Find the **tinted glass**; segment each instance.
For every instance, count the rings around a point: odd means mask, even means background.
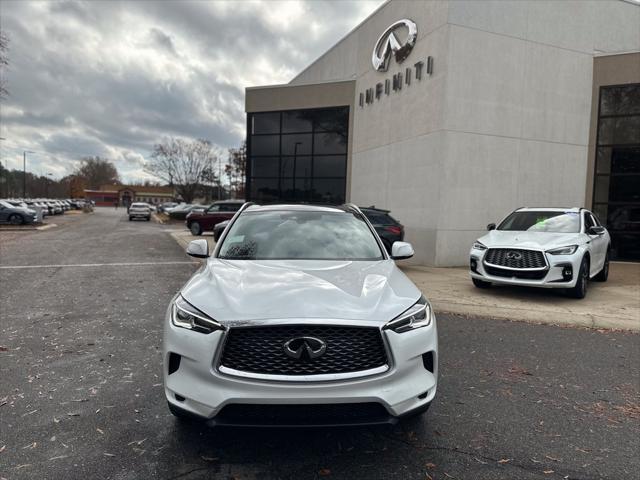
[[[227,204],[221,204],[220,207],[220,211],[225,212],[236,212],[241,206],[241,204],[229,203],[225,203]]]
[[[245,260],[265,260],[276,259],[299,260],[380,260],[384,257],[371,231],[362,219],[351,213],[342,212],[298,211],[271,211],[273,212],[245,213],[234,222],[221,247],[219,257],[228,259]]]
[[[313,201],[320,203],[340,204],[344,203],[345,181],[344,179],[329,179],[313,178]]]
[[[312,149],[312,134],[294,134],[290,135],[282,135],[282,155],[307,155],[311,153]]]
[[[320,177],[341,177],[346,175],[346,155],[331,155],[329,156],[316,156],[314,159],[314,175]]]
[[[346,135],[335,133],[318,133],[314,135],[314,154],[339,154],[347,152],[347,148]]]
[[[600,105],[600,115],[604,116],[609,115],[634,114],[640,114],[640,83],[633,85],[629,85],[603,88],[601,92]]]
[[[280,135],[265,135],[255,136],[255,135],[251,137],[251,156],[270,156],[279,155],[280,149]]]
[[[633,116],[631,117],[623,117],[601,118],[598,133],[598,145],[623,144],[640,143],[640,116]]]
[[[375,211],[363,210],[363,212],[372,224],[379,225],[391,225],[396,223],[390,216],[384,213]]]
[[[349,113],[348,108],[337,108],[333,109],[322,109],[314,111],[313,114],[314,127],[316,131],[321,131],[344,132],[348,131],[348,117]]]
[[[279,180],[276,178],[253,178],[251,181],[251,197],[254,201],[261,202],[271,202],[278,199],[280,195],[279,188]]]
[[[312,166],[311,157],[307,156],[301,157],[282,157],[281,171],[283,177],[311,177],[311,170]]]
[[[268,113],[253,113],[251,119],[252,125],[251,134],[275,133],[279,133],[280,129],[280,112],[270,112]]]
[[[580,233],[580,215],[575,212],[535,211],[527,211],[525,212],[515,212],[510,215],[498,226],[497,230],[514,231],[548,232],[561,233]]]
[[[278,173],[280,161],[279,157],[255,157],[251,159],[251,175],[257,177],[276,177],[280,174]]]
[[[287,111],[283,112],[282,127],[282,133],[301,132],[312,132],[312,120],[310,115],[303,110],[299,111]]]

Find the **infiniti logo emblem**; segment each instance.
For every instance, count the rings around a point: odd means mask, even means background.
[[[327,349],[327,345],[323,340],[313,337],[295,337],[284,343],[283,348],[286,355],[293,359],[310,360],[315,359],[323,355]]]
[[[506,259],[509,260],[521,260],[522,258],[522,254],[518,252],[512,251],[511,251],[506,254]]]
[[[387,28],[379,38],[375,45],[372,56],[372,63],[375,70],[382,71],[386,71],[388,67],[390,58],[393,53],[397,62],[400,63],[407,57],[415,44],[417,35],[417,27],[415,23],[408,19],[403,19],[394,23]],[[402,27],[408,28],[408,35],[402,45],[394,32]]]

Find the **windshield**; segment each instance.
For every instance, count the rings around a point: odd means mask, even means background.
[[[497,228],[497,230],[514,231],[548,232],[557,233],[580,233],[580,217],[578,212],[544,211],[523,211],[511,213]]]
[[[148,207],[149,205],[145,203],[133,203],[132,202],[131,207],[142,208]]]
[[[236,220],[224,240],[219,252],[219,258],[232,259],[273,260],[278,259],[299,260],[380,260],[384,258],[378,243],[364,220],[352,213],[342,212],[304,211],[269,211],[265,212],[244,213]]]

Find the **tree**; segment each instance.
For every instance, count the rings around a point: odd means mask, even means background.
[[[225,173],[229,180],[230,188],[233,198],[244,198],[245,194],[246,166],[246,141],[243,141],[238,149],[228,149],[228,162],[225,166]]]
[[[209,141],[201,139],[193,140],[188,140],[169,138],[155,145],[150,161],[146,165],[145,170],[175,187],[176,191],[186,203],[190,203],[203,192],[203,182],[215,182],[217,178],[213,169],[218,157],[213,146]]]
[[[6,87],[6,68],[9,63],[7,54],[9,41],[8,37],[0,30],[0,99],[4,98],[8,95],[8,91]]]
[[[74,175],[82,179],[87,188],[92,189],[98,189],[101,185],[108,184],[120,184],[120,178],[117,170],[114,164],[110,161],[97,157],[86,157],[81,160],[79,166],[74,170]]]

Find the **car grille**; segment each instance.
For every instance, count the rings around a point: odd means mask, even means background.
[[[216,425],[257,426],[315,426],[338,425],[350,425],[380,423],[392,423],[393,419],[381,404],[372,402],[364,403],[334,404],[294,404],[290,405],[264,404],[231,404],[224,407],[214,419]]]
[[[488,275],[501,277],[508,278],[529,279],[534,280],[538,280],[543,279],[547,275],[548,271],[546,270],[527,271],[511,270],[507,270],[499,268],[491,267],[485,265],[485,270]]]
[[[275,325],[260,327],[245,327],[231,328],[228,333],[221,358],[220,365],[234,370],[256,374],[277,375],[314,375],[351,373],[373,369],[387,364],[387,358],[379,328],[323,325]],[[298,337],[314,337],[324,341],[327,347],[323,355],[312,360],[294,359],[286,355],[283,346],[288,340]]]
[[[498,248],[493,248],[488,250],[483,261],[492,265],[520,269],[540,268],[541,269],[546,267],[546,263],[544,258],[544,254],[540,251],[520,249]]]

